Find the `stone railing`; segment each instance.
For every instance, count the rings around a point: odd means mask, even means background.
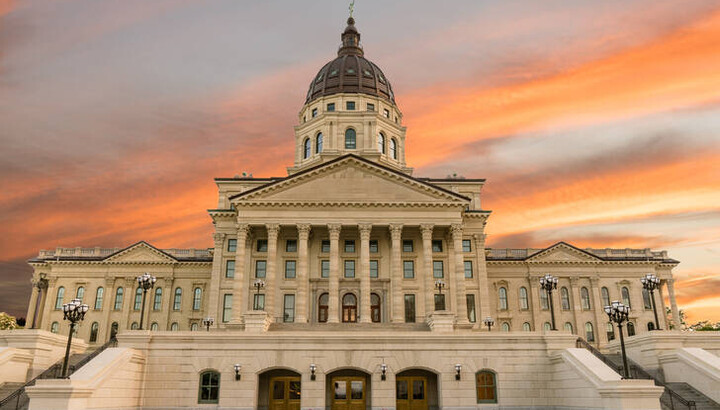
[[[667,258],[667,251],[653,251],[648,248],[642,249],[633,249],[629,248],[621,249],[606,248],[602,249],[591,248],[587,248],[583,250],[602,258],[617,258],[632,257],[636,258],[640,257],[655,258]],[[532,248],[522,248],[518,249],[504,248],[492,248],[488,250],[487,256],[493,258],[522,259],[542,251],[546,249]]]
[[[104,257],[120,251],[123,248],[102,248],[98,247],[92,248],[82,248],[78,247],[74,248],[67,248],[59,247],[54,250],[40,250],[38,256],[39,259],[47,259],[59,257]],[[212,255],[208,249],[196,249],[192,248],[182,249],[163,249],[161,250],[175,257],[184,258],[211,257]]]

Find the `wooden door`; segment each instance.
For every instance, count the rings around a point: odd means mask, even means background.
[[[332,380],[333,391],[332,410],[366,410],[366,390],[365,379],[360,377],[337,377]]]
[[[428,410],[427,391],[427,379],[424,377],[398,377],[396,380],[396,400],[397,410]]]
[[[269,410],[300,410],[301,386],[300,377],[278,377],[270,379],[270,391]]]

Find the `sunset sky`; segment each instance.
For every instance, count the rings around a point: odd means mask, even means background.
[[[652,247],[682,262],[675,270],[678,301],[691,320],[720,320],[720,0],[401,1],[357,0],[354,14],[367,58],[379,65],[392,83],[407,128],[407,160],[417,176],[444,177],[453,173],[486,180],[482,207],[494,211],[487,226],[491,247],[543,247],[562,240],[580,247]],[[293,131],[310,82],[321,66],[335,56],[347,15],[348,1],[0,0],[0,310],[24,317],[30,290],[30,268],[25,261],[42,249],[82,246],[123,247],[143,239],[159,247],[211,247],[213,226],[206,210],[216,206],[216,188],[211,178],[250,172],[257,176],[283,176],[293,159]]]

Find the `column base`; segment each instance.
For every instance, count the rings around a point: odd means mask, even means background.
[[[269,327],[272,322],[272,317],[267,312],[259,310],[252,310],[254,311],[249,311],[244,314],[244,319],[245,325],[244,327],[246,332],[252,332],[256,333],[263,332],[267,331]]]
[[[435,311],[428,316],[426,321],[432,332],[451,332],[454,330],[455,320],[455,315],[453,312],[445,311]]]

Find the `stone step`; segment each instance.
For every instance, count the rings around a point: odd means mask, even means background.
[[[269,331],[322,331],[375,332],[412,331],[430,331],[429,326],[425,323],[304,323],[274,323],[269,326]]]
[[[697,410],[720,410],[720,405],[688,384],[683,382],[673,382],[665,384],[684,399],[690,401],[695,401],[696,407]]]
[[[25,383],[5,383],[1,385],[0,386],[0,400],[4,399],[5,398],[21,387]]]

